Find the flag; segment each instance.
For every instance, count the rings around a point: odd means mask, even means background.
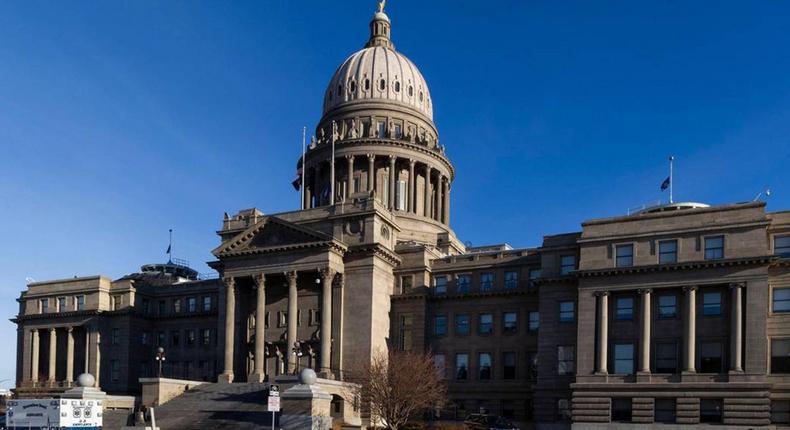
[[[670,181],[671,181],[670,177],[667,177],[662,183],[660,188],[662,192],[663,191],[666,190],[670,185]]]
[[[171,245],[169,245],[166,251],[166,254],[170,254],[171,252]]]
[[[293,186],[295,190],[299,191],[301,187],[302,183],[302,167],[298,165],[296,172],[296,179],[292,182],[292,186]]]

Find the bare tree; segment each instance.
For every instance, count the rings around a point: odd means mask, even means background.
[[[436,369],[431,353],[391,351],[389,353],[381,352],[375,353],[370,363],[359,368],[355,373],[354,382],[358,383],[363,404],[370,408],[371,417],[378,419],[385,428],[392,430],[400,429],[411,418],[423,413],[442,407],[446,401],[446,388],[442,374]]]

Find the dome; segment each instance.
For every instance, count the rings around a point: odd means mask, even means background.
[[[381,11],[375,13],[370,24],[371,32],[370,39],[364,48],[350,55],[335,72],[325,92],[323,115],[339,107],[357,102],[384,102],[409,108],[423,115],[432,122],[432,102],[426,81],[416,66],[405,56],[395,50],[389,38],[390,22],[386,14]]]

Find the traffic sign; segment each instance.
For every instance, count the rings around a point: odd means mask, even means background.
[[[269,390],[271,392],[279,392],[279,386],[277,385],[271,384]]]
[[[267,408],[269,412],[279,412],[280,410],[280,397],[278,396],[269,396],[268,399],[268,408]]]

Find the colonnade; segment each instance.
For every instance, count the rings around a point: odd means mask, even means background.
[[[338,159],[335,164],[336,172],[339,166],[345,165],[343,171],[336,174],[336,181],[345,180],[345,189],[339,190],[346,196],[353,194],[355,165],[357,159],[362,158],[366,160],[367,187],[365,191],[377,191],[376,176],[377,159],[385,158],[388,175],[388,185],[386,205],[392,210],[398,210],[431,218],[442,223],[449,224],[450,204],[450,182],[449,178],[428,164],[420,163],[413,159],[402,158],[392,155],[384,156],[372,154],[363,155],[345,155],[345,163]],[[320,182],[315,179],[323,177],[327,168],[314,167],[304,169],[304,183],[305,189],[302,207],[304,209],[330,204],[331,197],[321,196],[322,190],[316,190]],[[406,190],[405,207],[399,208],[397,204],[397,182],[399,178],[398,172],[408,170],[408,179],[406,183]],[[418,175],[424,178],[424,188],[422,206],[422,210],[418,212],[418,198],[417,179]]]
[[[326,375],[331,374],[332,292],[333,281],[337,272],[327,267],[318,271],[322,286],[321,294],[320,349],[320,357],[319,370]],[[263,382],[266,376],[266,346],[264,316],[266,311],[266,305],[267,273],[258,273],[253,276],[254,286],[256,293],[256,314],[254,356],[254,371],[251,376],[252,381]],[[236,277],[227,277],[223,279],[226,295],[224,363],[223,373],[219,376],[221,381],[232,382],[234,377],[234,366],[236,306]],[[284,273],[287,283],[288,290],[286,336],[287,372],[292,373],[297,370],[298,360],[295,349],[298,342],[298,290],[297,286],[298,276],[298,271],[289,271]]]
[[[30,374],[25,376],[35,386],[40,383],[40,370],[39,366],[41,350],[41,340],[40,332],[45,331],[49,333],[47,372],[47,378],[46,382],[50,385],[57,385],[59,382],[56,375],[58,354],[58,332],[64,329],[66,337],[66,371],[64,383],[67,387],[74,383],[75,361],[75,347],[74,326],[61,327],[38,328],[30,329],[31,337],[31,349]],[[98,387],[99,373],[99,332],[86,330],[85,335],[85,357],[84,370],[94,372]]]
[[[696,298],[697,286],[687,286],[682,289],[684,293],[683,330],[683,362],[682,373],[696,373],[696,326],[697,322],[696,313]],[[743,350],[743,283],[730,284],[731,297],[730,336],[730,371],[737,372],[743,372],[742,360]],[[651,298],[653,289],[638,289],[641,300],[641,306],[639,358],[639,373],[651,373],[650,360],[652,323],[651,314]],[[597,298],[598,314],[597,328],[598,352],[596,374],[608,374],[609,291],[600,291],[595,293]]]

